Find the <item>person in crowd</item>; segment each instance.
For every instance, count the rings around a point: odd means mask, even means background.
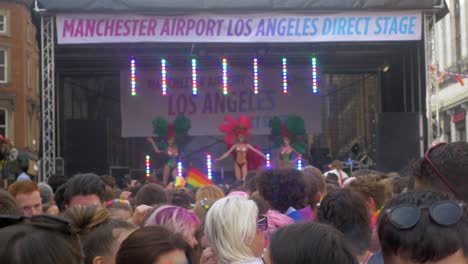
[[[340,232],[330,226],[311,222],[306,223],[297,223],[282,228],[278,230],[272,235],[269,246],[265,253],[264,258],[265,264],[321,264],[359,264],[348,245]]]
[[[74,176],[65,184],[64,195],[64,201],[65,208],[73,207],[77,205],[86,206],[95,206],[99,205],[102,206],[104,202],[105,185],[103,181],[97,175],[90,173],[84,174],[78,174]]]
[[[202,222],[204,221],[206,214],[211,206],[215,202],[220,199],[226,196],[225,195],[223,191],[223,190],[218,187],[213,185],[208,185],[210,186],[204,186],[197,190],[195,197],[195,206],[193,210],[200,220]]]
[[[363,196],[366,200],[367,207],[372,221],[372,225],[376,226],[379,213],[383,207],[386,199],[385,194],[385,187],[383,183],[379,180],[378,175],[374,174],[369,175],[357,178],[346,187],[357,192]]]
[[[269,241],[273,233],[280,228],[284,227],[285,226],[290,225],[294,223],[294,220],[293,220],[285,215],[278,212],[274,210],[267,210],[269,211],[265,214],[268,220],[268,228],[266,232],[265,231],[266,240]]]
[[[91,206],[77,206],[69,208],[65,213],[64,216],[72,222],[72,227],[75,232],[80,235],[85,259],[84,264],[114,264],[116,255],[122,241],[138,228],[134,225],[122,220],[111,219],[111,216],[107,210],[101,207]]]
[[[197,231],[201,224],[197,216],[193,213],[181,207],[175,206],[161,206],[149,217],[145,224],[145,226],[161,225],[166,227],[173,232],[180,233],[193,249],[197,244],[198,242],[195,236],[196,231]]]
[[[301,215],[301,219],[305,221],[314,220],[316,215],[317,204],[319,203],[324,195],[326,195],[326,185],[325,178],[321,171],[317,168],[312,166],[306,166],[303,170],[304,181],[306,188],[306,202],[307,206],[300,210],[299,211]]]
[[[261,173],[257,179],[258,190],[261,196],[270,204],[271,208],[290,217],[295,221],[301,221],[301,216],[299,211],[296,211],[305,207],[306,201],[305,182],[301,172],[297,170],[285,168],[286,169],[278,169],[266,170]]]
[[[270,207],[268,203],[259,193],[260,192],[254,192],[254,193],[250,195],[249,199],[254,201],[256,204],[259,211],[259,215],[266,215],[267,213],[270,209]]]
[[[112,219],[119,219],[125,221],[129,221],[133,216],[133,210],[131,206],[129,201],[120,199],[116,199],[109,201],[106,203],[106,207],[109,211]]]
[[[414,189],[414,178],[412,177],[398,177],[400,178],[395,178],[393,184],[393,197],[402,193],[405,193]]]
[[[168,229],[162,226],[149,226],[138,229],[127,237],[122,243],[118,251],[116,258],[116,264],[169,264],[197,264],[198,262],[194,255],[193,250],[190,246],[180,234],[174,233]]]
[[[337,175],[333,173],[328,173],[326,177],[327,191],[328,194],[329,190],[332,190],[341,188],[340,185],[338,175]]]
[[[337,160],[335,160],[329,165],[330,171],[325,172],[325,176],[328,177],[330,173],[331,174],[334,174],[338,176],[338,183],[341,188],[344,187],[344,183],[347,178],[349,178],[348,174],[343,170],[343,166],[341,162]]]
[[[415,164],[413,174],[415,181],[415,188],[419,190],[426,190],[444,192],[452,194],[458,199],[463,201],[468,202],[468,180],[464,177],[468,170],[468,142],[456,142],[454,143],[442,143],[434,146],[428,150],[424,158]]]
[[[463,264],[467,263],[466,243],[468,235],[467,230],[468,217],[463,203],[451,198],[448,194],[433,192],[423,192],[419,191],[400,194],[388,202],[384,208],[379,218],[378,231],[379,238],[382,248],[382,253],[385,264]]]
[[[323,199],[317,213],[317,218],[318,222],[331,225],[341,232],[343,233],[345,239],[350,246],[353,253],[361,264],[367,264],[372,254],[369,250],[371,239],[371,230],[370,219],[365,199],[358,193],[352,190],[344,188],[336,190],[326,195]]]
[[[53,193],[56,193],[57,189],[61,186],[65,184],[67,182],[67,178],[65,176],[61,175],[54,175],[48,178],[47,184],[53,189]]]
[[[19,208],[14,197],[8,192],[0,188],[0,215],[7,215],[18,216],[23,214],[22,210]]]
[[[15,199],[20,209],[22,210],[24,215],[27,216],[39,215],[43,213],[42,202],[38,186],[35,182],[31,181],[18,181],[9,186],[8,190]]]
[[[255,202],[239,196],[230,196],[218,200],[209,210],[205,220],[205,227],[204,232],[210,246],[216,256],[218,264],[262,264],[261,258],[264,248],[264,233],[267,229],[268,225],[267,218],[258,214],[258,209]]]
[[[169,204],[182,207],[188,210],[192,209],[194,204],[195,204],[195,196],[190,190],[182,188],[178,188],[180,189],[175,189],[167,190],[167,193]]]
[[[27,174],[29,165],[28,164],[28,160],[23,159],[19,159],[20,168],[21,170],[21,174],[18,175],[17,180],[18,181],[30,181],[32,180],[30,176],[30,175]]]
[[[244,184],[243,184],[249,194],[249,195],[257,191],[256,177],[258,173],[258,171],[254,170],[248,172],[246,177],[245,178]]]
[[[167,204],[168,200],[166,192],[163,187],[157,184],[153,183],[149,183],[140,188],[136,194],[135,197],[132,202],[135,208],[141,205],[149,205],[147,206],[158,205]]]
[[[30,218],[19,216],[14,217],[8,216],[0,216],[0,257],[1,263],[10,264],[82,264],[84,257],[82,253],[80,241],[78,237],[72,230],[68,221],[64,219],[45,215],[35,215]]]
[[[385,193],[385,185],[379,179],[379,174],[372,174],[370,175],[364,176],[357,178],[346,187],[357,192],[361,194],[365,198],[369,214],[371,221],[372,234],[370,250],[372,252],[378,252],[380,249],[380,244],[378,240],[377,231],[377,220],[386,200]]]
[[[59,214],[59,210],[57,206],[55,204],[53,190],[49,185],[43,182],[42,182],[38,184],[39,189],[43,207],[43,213],[53,215],[57,215]]]
[[[65,202],[65,196],[66,184],[62,184],[64,185],[59,186],[55,192],[54,195],[55,203],[61,213],[65,211],[66,207]]]

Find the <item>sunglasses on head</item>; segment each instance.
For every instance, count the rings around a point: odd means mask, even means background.
[[[460,194],[452,185],[444,174],[439,171],[439,170],[434,164],[430,158],[430,154],[436,149],[442,146],[447,145],[447,143],[440,143],[436,145],[435,145],[429,149],[425,155],[423,162],[423,163],[427,163],[436,174],[439,178],[446,186],[455,196],[458,199],[460,199]]]
[[[420,220],[422,210],[428,210],[429,212],[430,219],[437,224],[445,227],[452,226],[458,223],[463,215],[464,211],[464,204],[448,200],[450,201],[441,201],[429,207],[419,207],[409,204],[404,204],[396,206],[385,211],[390,222],[396,228],[403,230],[407,230],[416,226]]]
[[[25,223],[39,228],[62,232],[72,234],[70,223],[67,219],[57,217],[49,215],[38,215],[30,217],[22,216],[0,215],[0,228],[8,227],[8,226]]]
[[[266,217],[262,217],[258,220],[257,221],[257,230],[261,232],[263,232],[267,231],[268,227],[268,218]]]

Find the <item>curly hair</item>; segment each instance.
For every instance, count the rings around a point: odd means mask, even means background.
[[[468,192],[464,191],[468,188],[468,182],[464,176],[468,170],[468,142],[456,142],[454,143],[446,144],[433,149],[429,156],[430,159],[439,172],[446,178],[452,187],[462,196],[458,197],[464,201],[468,201]],[[436,172],[429,164],[423,159],[413,165],[413,175],[417,183],[418,189],[434,191],[441,191],[447,193],[452,193]]]
[[[359,193],[367,200],[370,198],[374,199],[376,209],[383,207],[386,199],[386,192],[385,186],[383,182],[378,179],[380,179],[380,175],[376,173],[371,174],[366,176],[356,178],[354,181],[350,182],[347,187]]]
[[[302,173],[297,170],[284,168],[286,169],[279,169],[265,170],[258,176],[257,181],[258,190],[261,196],[270,204],[273,209],[283,213],[291,207],[298,209],[305,207],[306,197],[305,182]]]

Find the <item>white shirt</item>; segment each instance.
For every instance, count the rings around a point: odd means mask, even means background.
[[[242,262],[242,264],[264,264],[264,262],[260,259],[254,259],[256,260],[251,260],[246,262]]]
[[[339,174],[338,170],[335,169],[330,171],[325,172],[325,176],[329,177],[328,176],[328,174],[334,174],[338,176],[339,178],[340,176],[340,172]],[[349,176],[346,172],[342,171],[341,172],[341,176],[343,181],[348,178],[349,178]]]

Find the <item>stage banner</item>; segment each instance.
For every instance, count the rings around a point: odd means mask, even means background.
[[[230,68],[227,80],[229,84],[229,95],[223,95],[222,78],[221,69],[200,69],[197,74],[198,95],[192,95],[192,72],[190,66],[185,70],[172,69],[168,65],[167,74],[167,82],[168,86],[167,95],[163,96],[161,91],[161,73],[157,70],[150,70],[136,69],[136,95],[132,97],[129,70],[121,70],[120,83],[122,130],[122,137],[146,137],[152,135],[152,121],[157,117],[163,117],[172,122],[178,113],[184,113],[191,121],[192,127],[189,134],[194,136],[221,135],[218,128],[227,115],[236,117],[240,114],[254,117],[252,123],[253,127],[252,134],[265,135],[270,133],[268,124],[272,117],[277,116],[284,118],[290,115],[298,115],[304,118],[307,131],[311,133],[320,133],[322,121],[322,95],[312,93],[311,69],[306,67],[296,68],[288,67],[288,95],[283,94],[282,68],[273,68],[259,67],[259,94],[254,94],[252,70],[247,67]]]
[[[198,14],[178,16],[150,16],[119,14],[57,14],[57,36],[59,44],[117,43],[124,42],[204,42],[239,43],[262,42],[331,42],[354,41],[401,41],[420,40],[422,35],[422,13],[418,11],[398,11],[394,12],[352,12],[328,14],[252,14]]]

